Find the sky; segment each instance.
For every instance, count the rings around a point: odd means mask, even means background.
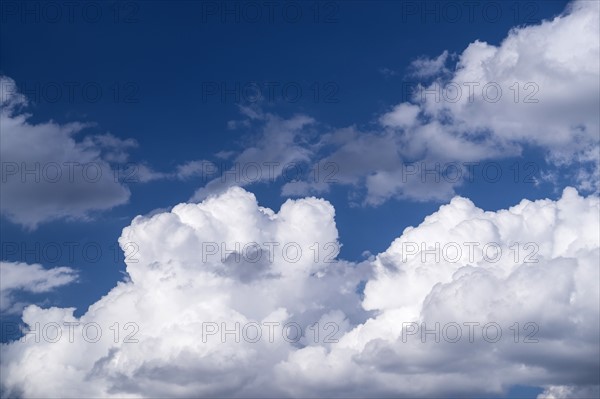
[[[0,232],[2,240],[0,266],[0,397],[295,397],[552,398],[597,398],[600,394],[600,166],[600,10],[598,1],[204,1],[3,1],[0,6]]]

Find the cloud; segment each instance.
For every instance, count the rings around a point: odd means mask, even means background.
[[[134,219],[129,227],[124,229],[119,241],[123,249],[135,242],[136,253],[127,260],[128,280],[119,284],[78,319],[73,316],[74,309],[44,309],[31,305],[23,312],[23,321],[33,327],[40,322],[40,330],[48,323],[81,322],[74,334],[79,340],[53,343],[30,340],[2,346],[2,387],[6,395],[79,397],[86,396],[164,396],[233,395],[242,390],[258,396],[271,377],[264,372],[283,359],[300,344],[286,341],[282,338],[281,327],[277,328],[274,342],[268,342],[268,330],[264,330],[264,339],[258,343],[222,343],[219,334],[202,343],[202,323],[228,323],[227,328],[233,328],[235,323],[297,323],[306,332],[311,324],[334,321],[340,326],[337,335],[365,318],[356,288],[361,280],[367,278],[365,267],[341,262],[329,263],[339,252],[333,207],[325,201],[313,198],[286,201],[277,213],[259,206],[252,194],[234,187],[199,204],[179,204],[169,212]],[[115,323],[135,323],[139,330],[135,336],[139,343],[115,343],[109,329]],[[97,322],[103,332],[102,339],[94,345],[81,340],[83,325]],[[261,244],[238,260],[232,252],[240,242],[240,252],[249,243]],[[42,367],[35,359],[51,356],[54,367]],[[28,378],[35,375],[35,382],[32,386]],[[213,244],[220,249],[213,252]]]
[[[363,308],[377,314],[349,332],[330,348],[307,347],[294,352],[287,361],[275,367],[279,383],[287,385],[292,396],[305,396],[325,387],[328,396],[397,396],[450,397],[505,393],[512,386],[520,384],[532,385],[561,384],[579,387],[598,386],[599,356],[598,332],[600,239],[598,230],[599,202],[597,197],[582,198],[570,187],[558,201],[543,200],[532,202],[526,200],[507,210],[488,212],[479,209],[468,199],[457,197],[424,220],[420,226],[407,228],[373,263],[375,273],[365,286]],[[496,262],[487,258],[483,249],[488,242],[502,249],[502,255]],[[489,335],[481,327],[494,322],[502,329],[502,338],[495,344],[495,327]],[[435,251],[436,245],[454,250],[456,243],[462,248],[462,253]],[[479,323],[479,329],[473,329],[473,342],[469,341],[470,334],[466,323]],[[465,243],[479,243],[471,256]],[[527,342],[525,335],[534,333],[535,342]],[[520,337],[514,336],[515,323],[519,323]],[[462,338],[453,343],[458,331],[462,333]],[[523,252],[526,242],[532,245]]]
[[[294,182],[285,183],[282,194],[292,194],[301,195],[327,192],[332,184],[349,185],[359,193],[357,204],[377,206],[392,198],[407,199],[421,201],[433,200],[444,201],[452,197],[455,193],[454,188],[464,180],[473,169],[469,169],[468,164],[495,159],[508,153],[515,154],[519,151],[513,144],[499,145],[488,138],[473,142],[462,136],[453,136],[439,122],[433,122],[426,125],[416,125],[409,130],[388,129],[381,131],[362,131],[355,127],[339,129],[323,136],[321,140],[323,147],[335,148],[331,153],[316,161],[308,169],[313,170],[322,170],[318,178],[311,176],[302,183]],[[392,114],[385,117],[385,122],[397,126],[415,123],[415,107],[411,105],[401,105]],[[450,168],[453,163],[457,163],[463,177],[456,179],[443,177],[441,171]],[[435,170],[437,164],[440,172],[426,175],[426,169]]]
[[[561,15],[538,24],[513,28],[499,45],[494,45],[477,40],[469,44],[462,53],[452,55],[447,51],[432,59],[421,57],[411,64],[412,74],[423,80],[410,95],[410,100],[394,105],[376,117],[375,123],[367,128],[355,125],[320,132],[317,139],[313,139],[315,131],[324,127],[307,114],[285,118],[263,111],[259,104],[239,105],[242,120],[230,120],[227,125],[230,129],[255,129],[259,132],[243,143],[244,149],[238,152],[222,151],[216,157],[228,160],[232,165],[195,192],[190,201],[199,201],[235,186],[245,187],[255,183],[282,182],[281,195],[297,197],[327,193],[334,184],[348,187],[351,205],[378,206],[391,199],[440,202],[449,200],[461,186],[474,180],[477,171],[496,161],[512,158],[522,158],[525,151],[540,152],[547,162],[534,181],[552,183],[558,191],[564,187],[566,181],[586,193],[597,193],[600,188],[599,132],[600,82],[598,76],[600,47],[598,2],[580,1],[570,4]],[[162,173],[146,173],[148,180],[170,176]],[[543,178],[555,175],[565,176],[561,181]],[[456,62],[452,71],[448,65],[450,56]],[[448,171],[458,172],[458,178],[446,176]]]
[[[598,110],[600,106],[600,39],[599,2],[580,1],[570,4],[563,14],[539,24],[513,28],[498,46],[476,40],[457,56],[456,69],[443,74],[448,56],[447,50],[434,60],[418,59],[411,65],[420,78],[436,78],[417,85],[409,100],[394,106],[377,118],[378,125],[366,132],[353,126],[322,137],[324,151],[315,156],[313,163],[335,162],[340,169],[335,183],[348,185],[363,197],[362,204],[378,205],[392,198],[424,201],[449,199],[471,174],[465,173],[455,181],[424,179],[418,174],[407,177],[405,164],[422,164],[431,170],[437,164],[446,165],[455,162],[483,162],[521,156],[525,149],[539,151],[544,155],[552,170],[557,170],[579,189],[589,193],[598,193],[600,177],[600,127]],[[284,193],[304,194],[327,191],[330,183],[305,181],[284,187]],[[356,156],[370,161],[361,162]]]
[[[546,388],[542,394],[538,395],[537,399],[565,399],[572,398],[591,399],[599,397],[600,393],[599,386],[580,387],[572,386],[550,386]]]
[[[127,202],[130,195],[129,189],[117,180],[111,168],[111,162],[124,160],[126,150],[137,145],[132,139],[121,140],[109,134],[87,136],[77,141],[75,136],[90,125],[76,122],[61,125],[53,121],[34,123],[28,122],[31,115],[21,112],[27,104],[25,97],[18,93],[14,81],[6,77],[0,77],[0,84],[3,89],[0,117],[0,123],[2,127],[0,153],[2,160],[2,177],[0,195],[3,215],[13,222],[34,230],[40,223],[58,219],[88,219],[91,212],[107,210]]]
[[[190,161],[186,163],[177,166],[177,178],[184,180],[200,176],[206,176],[206,170],[207,166],[206,161],[198,160]],[[214,167],[216,166],[210,162],[209,167]]]
[[[290,170],[295,170],[296,165],[309,162],[313,153],[309,142],[307,130],[316,122],[311,118],[304,115],[296,115],[287,119],[271,114],[261,112],[249,107],[241,107],[241,112],[249,118],[243,122],[258,121],[261,125],[261,132],[253,140],[252,144],[248,144],[243,151],[231,158],[232,167],[213,179],[193,194],[191,201],[201,201],[209,196],[221,193],[233,186],[243,187],[253,183],[268,182],[273,182]]]
[[[398,74],[396,71],[386,67],[382,67],[377,70],[383,77],[387,79],[397,75]]]
[[[119,138],[110,133],[98,134],[84,134],[84,130],[95,125],[77,122],[62,124],[53,121],[30,123],[31,115],[24,111],[28,105],[27,98],[19,92],[14,80],[5,76],[0,76],[0,123],[2,127],[0,139],[0,154],[2,161],[0,199],[2,203],[1,212],[7,219],[28,229],[36,229],[39,224],[61,219],[91,220],[93,212],[106,211],[128,202],[130,195],[129,183],[145,183],[160,180],[174,180],[185,181],[197,178],[212,178],[217,170],[216,165],[206,160],[195,160],[176,165],[172,171],[166,172],[157,171],[145,162],[129,162],[129,152],[138,146],[136,140]]]
[[[417,118],[420,112],[420,108],[416,105],[414,105],[407,103],[403,103],[398,105],[390,112],[382,116],[380,121],[382,125],[389,127],[404,128],[408,128],[416,125],[418,121]]]
[[[482,132],[489,132],[496,141],[501,142],[505,140],[537,146],[548,151],[548,157],[556,163],[569,163],[577,161],[598,161],[598,135],[600,130],[599,117],[596,111],[600,106],[600,78],[598,74],[600,54],[599,2],[582,1],[571,3],[564,14],[538,25],[513,28],[498,47],[478,40],[470,44],[459,57],[456,70],[450,80],[435,82],[426,89],[442,92],[439,100],[432,94],[422,91],[415,96],[420,103],[425,114],[438,120],[449,119],[448,128],[473,137]],[[468,87],[475,83],[471,95]]]
[[[50,292],[57,288],[74,282],[77,278],[77,272],[69,267],[58,267],[50,269],[44,269],[40,264],[29,264],[18,262],[10,262],[0,261],[0,312],[5,313],[20,313],[25,305],[15,300],[15,294],[21,292],[26,292],[36,294]]]
[[[410,68],[411,72],[410,75],[421,78],[427,78],[445,73],[449,73],[449,71],[446,67],[446,64],[449,54],[447,50],[446,50],[437,57],[432,59],[425,57],[419,58],[411,62]]]
[[[218,168],[216,164],[207,160],[193,160],[175,166],[174,170],[170,172],[161,172],[155,170],[145,163],[131,165],[135,168],[128,172],[136,182],[146,183],[154,181],[165,180],[174,180],[185,181],[198,178],[204,180],[211,178],[218,172]]]
[[[135,254],[126,258],[128,277],[76,319],[73,309],[26,307],[22,320],[34,329],[25,341],[1,345],[3,396],[117,397],[312,396],[342,397],[353,396],[445,396],[499,394],[518,384],[581,387],[598,384],[598,338],[600,233],[597,228],[600,206],[598,197],[582,197],[570,187],[559,200],[523,201],[510,209],[493,212],[482,211],[466,198],[456,197],[415,227],[408,227],[386,251],[358,265],[336,259],[339,247],[334,208],[326,201],[314,198],[285,201],[278,212],[259,206],[252,194],[236,186],[198,203],[180,203],[170,211],[134,219],[118,239],[123,250],[129,253],[134,242]],[[471,343],[465,328],[460,342],[435,341],[431,334],[424,344],[416,334],[403,343],[403,323],[426,324],[431,330],[436,323],[499,323],[504,337],[497,343],[484,342],[480,329]],[[50,323],[81,323],[73,328],[73,342],[69,342],[66,327],[59,342],[33,339]],[[443,249],[450,243],[478,242],[473,252],[447,253],[437,262],[432,251],[438,242]],[[243,326],[277,323],[272,339],[264,326],[260,341],[250,342],[257,334],[234,328],[236,322]],[[304,336],[296,342],[283,338],[282,325],[297,322]],[[491,262],[484,243],[493,243],[503,251],[498,261]],[[536,343],[523,343],[531,332],[525,324],[534,322]],[[98,327],[104,332],[95,344],[81,338],[93,335]],[[424,260],[409,242],[430,250]],[[518,321],[518,344],[510,328]],[[316,340],[313,327],[318,322],[320,334]],[[333,331],[335,340],[324,340]],[[115,322],[120,335],[115,339]]]

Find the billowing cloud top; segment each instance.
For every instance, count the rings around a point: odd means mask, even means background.
[[[118,240],[126,256],[128,279],[115,287],[77,319],[72,309],[27,307],[22,319],[32,330],[21,340],[2,345],[2,395],[81,397],[200,396],[348,396],[457,395],[468,392],[499,393],[513,385],[524,383],[548,386],[549,392],[568,392],[594,383],[598,370],[598,290],[600,243],[598,228],[599,198],[579,196],[573,188],[566,189],[559,200],[523,201],[510,209],[487,213],[465,198],[457,197],[415,227],[407,228],[386,251],[362,265],[335,260],[339,246],[332,205],[315,197],[285,202],[278,213],[258,205],[253,195],[237,187],[197,204],[179,204],[170,212],[135,218]],[[361,299],[360,281],[367,282]]]

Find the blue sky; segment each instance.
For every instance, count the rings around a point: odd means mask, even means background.
[[[74,309],[74,316],[93,319],[90,312],[120,281],[130,285],[135,266],[126,263],[118,240],[126,226],[143,241],[157,231],[145,232],[131,221],[138,215],[169,214],[175,205],[235,195],[226,189],[235,184],[254,194],[259,205],[278,212],[285,200],[314,196],[327,200],[334,209],[340,262],[366,274],[355,275],[357,295],[367,298],[361,307],[380,315],[392,308],[374,297],[381,278],[377,254],[391,252],[391,244],[408,226],[417,226],[455,196],[467,197],[477,208],[495,212],[519,204],[523,199],[561,205],[565,187],[576,187],[582,200],[590,202],[593,228],[598,190],[598,61],[597,8],[594,1],[565,1],[533,1],[471,2],[406,1],[265,2],[86,2],[73,7],[63,2],[3,2],[0,47],[3,119],[2,134],[2,262],[13,265],[39,264],[40,280],[21,279],[17,266],[11,278],[26,282],[4,287],[2,323],[20,323],[25,304]],[[420,393],[425,397],[449,396],[535,398],[543,392],[598,393],[598,381],[558,370],[538,359],[528,377],[493,377],[490,391],[457,377],[454,384]],[[54,391],[68,396],[91,395],[235,396],[252,394],[337,396],[349,393],[331,381],[318,383],[310,378],[285,392],[276,384],[178,390],[167,388],[170,376],[165,372],[165,385],[150,391],[111,375],[89,390]],[[101,165],[102,179],[94,184],[84,181],[37,184],[8,167],[69,161]],[[265,161],[301,167],[300,184],[292,184],[290,174],[246,185],[222,173],[258,164],[263,178],[267,172]],[[35,396],[43,382],[27,391],[27,380],[10,375],[18,371],[19,349],[6,344],[2,395]],[[356,391],[359,396],[417,395],[416,391],[389,389],[378,375],[379,389]],[[491,82],[502,89],[501,101],[487,101],[481,88]],[[431,88],[453,89],[453,84],[464,88],[457,102],[447,90],[437,102]],[[327,237],[328,227],[317,224],[302,227],[303,234]],[[598,359],[571,359],[574,370],[587,367],[598,371]],[[65,280],[54,281],[42,271],[67,266]],[[588,255],[571,255],[577,259],[597,258],[598,244],[592,235]],[[163,226],[170,238],[154,236],[156,248],[181,236]],[[477,82],[473,107],[466,99],[466,82]],[[526,231],[561,231],[558,220]],[[357,313],[349,324],[358,331],[367,321]],[[245,230],[233,218],[227,238]],[[455,180],[448,174],[456,164],[464,178]],[[579,294],[593,302],[597,287]],[[77,376],[70,376],[62,383],[76,385]],[[530,220],[545,221],[541,210]],[[421,169],[435,170],[419,180]],[[310,172],[319,169],[319,178],[311,180]],[[3,328],[2,343],[12,340]],[[473,229],[474,240],[486,234]],[[233,370],[233,377],[251,378]],[[313,220],[299,210],[300,219]],[[597,341],[591,353],[599,354]]]

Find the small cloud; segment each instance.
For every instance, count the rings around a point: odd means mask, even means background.
[[[187,180],[196,177],[210,177],[216,174],[218,170],[217,166],[212,162],[205,160],[193,160],[176,166],[174,171],[168,172],[161,172],[153,170],[152,168],[145,164],[136,165],[132,175],[133,180],[144,183],[161,180]]]
[[[386,78],[390,78],[397,75],[398,73],[398,72],[386,67],[382,67],[378,69],[378,72]]]
[[[446,50],[436,58],[421,57],[413,61],[409,67],[411,77],[412,76],[422,78],[426,78],[442,74],[448,73],[450,71],[445,66],[449,56],[448,50]]]
[[[216,173],[217,169],[216,165],[210,161],[200,160],[195,160],[177,166],[176,177],[181,180],[185,180],[196,177],[205,177]]]
[[[6,262],[2,261],[0,264],[0,311],[4,313],[18,313],[28,304],[15,300],[15,292],[27,292],[35,294],[50,292],[57,288],[75,282],[78,276],[77,271],[68,267],[57,267],[50,269],[45,269],[39,264],[30,264],[18,262]]]
[[[233,151],[220,151],[215,154],[215,155],[217,158],[225,160],[230,158],[236,153]]]

